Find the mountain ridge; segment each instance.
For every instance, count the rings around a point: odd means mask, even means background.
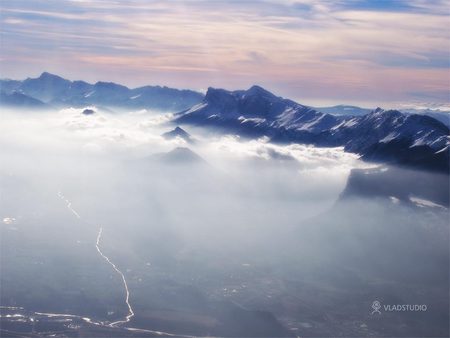
[[[445,124],[429,116],[414,114],[405,114],[397,110],[385,110],[378,108],[367,114],[356,116],[337,116],[321,112],[293,101],[276,96],[260,87],[254,86],[246,90],[229,91],[221,89],[209,88],[202,102],[191,108],[177,114],[175,122],[182,124],[191,124],[218,128],[230,132],[249,137],[267,136],[274,143],[301,143],[327,147],[344,147],[345,151],[359,154],[364,161],[383,162],[445,172],[449,173],[449,129]]]
[[[99,81],[94,84],[79,80],[72,81],[65,79],[60,76],[47,72],[43,72],[38,78],[28,78],[22,81],[16,80],[4,79],[0,80],[0,89],[3,94],[7,95],[11,95],[16,92],[42,102],[45,104],[58,108],[70,106],[80,107],[90,105],[98,105],[108,107],[131,109],[152,109],[166,111],[178,111],[189,108],[199,102],[203,99],[203,94],[190,90],[156,86],[147,86],[132,88],[111,82]]]

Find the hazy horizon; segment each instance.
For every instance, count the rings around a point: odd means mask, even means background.
[[[301,104],[308,105],[314,107],[322,107],[342,105],[356,106],[368,109],[374,109],[378,107],[385,109],[425,109],[440,110],[446,112],[450,112],[450,102],[437,102],[413,100],[400,102],[384,102],[380,101],[376,102],[356,101],[345,101],[338,99],[334,100],[326,99],[307,99],[285,96],[273,90],[269,87],[263,87],[278,96],[293,100]],[[112,82],[126,86],[131,89],[149,85],[154,86],[168,87],[183,90],[190,90],[205,94],[209,87],[205,88],[183,87],[172,87],[159,83],[145,83],[135,86],[129,85],[123,82],[115,82],[105,78],[100,78],[89,82],[93,84],[97,82]],[[22,81],[28,78],[37,78],[44,72],[50,73],[71,81],[85,81],[84,79],[78,78],[70,78],[58,73],[54,73],[45,70],[24,78],[1,78],[4,80],[15,80]],[[245,90],[251,87],[251,86],[244,88],[237,88],[215,87],[231,91],[238,90]],[[259,85],[258,82],[252,85]]]
[[[1,77],[21,79],[48,71],[72,80],[81,79],[91,82],[110,81],[133,87],[144,85],[163,85],[182,89],[204,90],[208,87],[232,89],[242,89],[258,84],[282,96],[310,105],[353,104],[367,107],[392,106],[415,103],[448,104],[448,46],[450,38],[447,31],[449,0],[426,1],[313,1],[309,0],[289,1],[234,2],[180,1],[170,2],[136,0],[124,3],[112,1],[6,1],[0,7],[2,32],[0,69]]]

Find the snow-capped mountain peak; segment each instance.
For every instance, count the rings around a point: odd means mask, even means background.
[[[222,89],[209,88],[202,104],[179,114],[178,120],[181,122],[194,123],[213,123],[224,126],[242,124],[257,126],[261,134],[270,133],[270,130],[275,128],[296,129],[306,129],[314,133],[321,132],[323,129],[331,127],[338,123],[339,119],[330,115],[318,112],[311,108],[297,103],[291,100],[279,97],[259,86],[253,86],[247,90],[229,91]]]
[[[439,170],[448,171],[448,153],[449,139],[449,128],[440,122],[428,116],[402,113],[396,110],[385,110],[379,107],[367,114],[356,116],[337,116],[319,112],[314,109],[275,95],[258,86],[254,86],[247,90],[230,91],[210,88],[202,103],[197,106],[178,114],[177,122],[213,126],[245,136],[267,136],[274,142],[290,142],[314,144],[320,146],[344,146],[346,151],[357,153],[367,160],[393,162]]]

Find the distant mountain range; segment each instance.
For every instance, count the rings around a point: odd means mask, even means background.
[[[335,106],[314,108],[315,110],[333,115],[340,116],[358,116],[365,115],[371,112],[374,109],[363,108],[355,106],[345,105],[337,105]],[[410,114],[416,114],[429,116],[434,118],[445,124],[448,127],[450,127],[450,111],[444,111],[437,109],[419,109],[409,108],[398,110],[403,113]]]
[[[125,86],[109,82],[99,82],[92,84],[82,81],[70,81],[59,76],[44,72],[37,78],[28,78],[22,81],[4,79],[0,81],[1,101],[2,105],[17,107],[35,107],[58,108],[71,106],[76,107],[83,107],[91,105],[115,109],[150,109],[166,111],[178,111],[189,108],[203,99],[203,94],[189,90],[180,90],[166,87],[154,86],[147,86],[131,89]]]
[[[173,122],[180,124],[192,124],[210,128],[214,128],[246,137],[255,137],[268,136],[272,142],[283,143],[300,143],[326,147],[342,146],[347,151],[359,154],[364,160],[397,164],[449,173],[449,127],[448,114],[440,112],[426,111],[420,114],[378,108],[374,110],[342,105],[332,107],[314,108],[277,96],[259,86],[253,86],[247,90],[228,91],[223,89],[209,88],[206,95],[192,91],[156,86],[148,86],[132,89],[111,82],[99,82],[92,84],[82,81],[70,81],[44,71],[40,77],[23,81],[11,80],[0,80],[1,95],[0,100],[2,105],[22,108],[77,107],[95,106],[114,109],[154,109],[166,111],[178,111]],[[192,142],[191,137],[180,128],[176,129],[163,135],[166,139],[180,137]]]
[[[346,151],[358,153],[364,160],[405,165],[425,169],[449,172],[449,128],[441,122],[429,116],[414,114],[407,114],[394,110],[385,110],[378,108],[365,115],[353,116],[339,116],[328,114],[275,95],[260,87],[254,86],[247,90],[229,91],[221,89],[209,88],[203,101],[195,106],[177,114],[176,123],[192,124],[217,128],[248,137],[268,136],[272,142],[285,143],[299,143],[330,147],[343,146]]]
[[[350,116],[348,115],[353,116],[364,115],[369,113],[373,110],[372,109],[357,107],[358,106],[344,105],[335,105],[337,106],[325,107],[319,107],[313,108],[316,110],[321,112],[339,116],[341,115]]]
[[[450,111],[433,110],[427,109],[409,109],[405,110],[400,110],[403,112],[409,114],[417,114],[429,116],[437,120],[438,120],[444,124],[448,127],[450,127]]]

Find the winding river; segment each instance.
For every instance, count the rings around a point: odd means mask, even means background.
[[[135,332],[149,333],[164,336],[174,336],[179,337],[194,338],[195,336],[171,333],[160,331],[129,327],[122,326],[122,324],[130,322],[131,318],[136,315],[130,302],[130,293],[126,279],[123,273],[101,249],[100,243],[101,243],[103,231],[103,227],[100,225],[97,236],[95,246],[98,253],[113,269],[122,279],[125,292],[125,303],[128,309],[128,313],[124,318],[124,319],[113,322],[107,322],[97,321],[90,318],[76,315],[68,314],[41,313],[35,312],[35,314],[48,317],[64,317],[81,319],[87,323],[96,325],[112,327],[120,327],[123,329]],[[66,203],[66,206],[77,219],[89,225],[90,223],[83,219],[79,213],[72,207],[72,203],[60,192],[58,192],[58,196]]]
[[[113,263],[109,257],[102,252],[100,245],[101,240],[103,231],[103,227],[100,225],[97,237],[95,246],[97,251],[102,258],[112,267],[117,274],[121,277],[125,291],[125,302],[127,306],[128,310],[128,314],[124,318],[124,319],[109,323],[108,326],[114,327],[115,326],[129,322],[134,315],[135,315],[132,307],[130,301],[130,294],[127,282],[125,276],[121,270]],[[61,192],[58,192],[58,196],[65,202],[68,209],[79,219],[85,222],[80,215],[72,206],[71,201],[66,198]]]

